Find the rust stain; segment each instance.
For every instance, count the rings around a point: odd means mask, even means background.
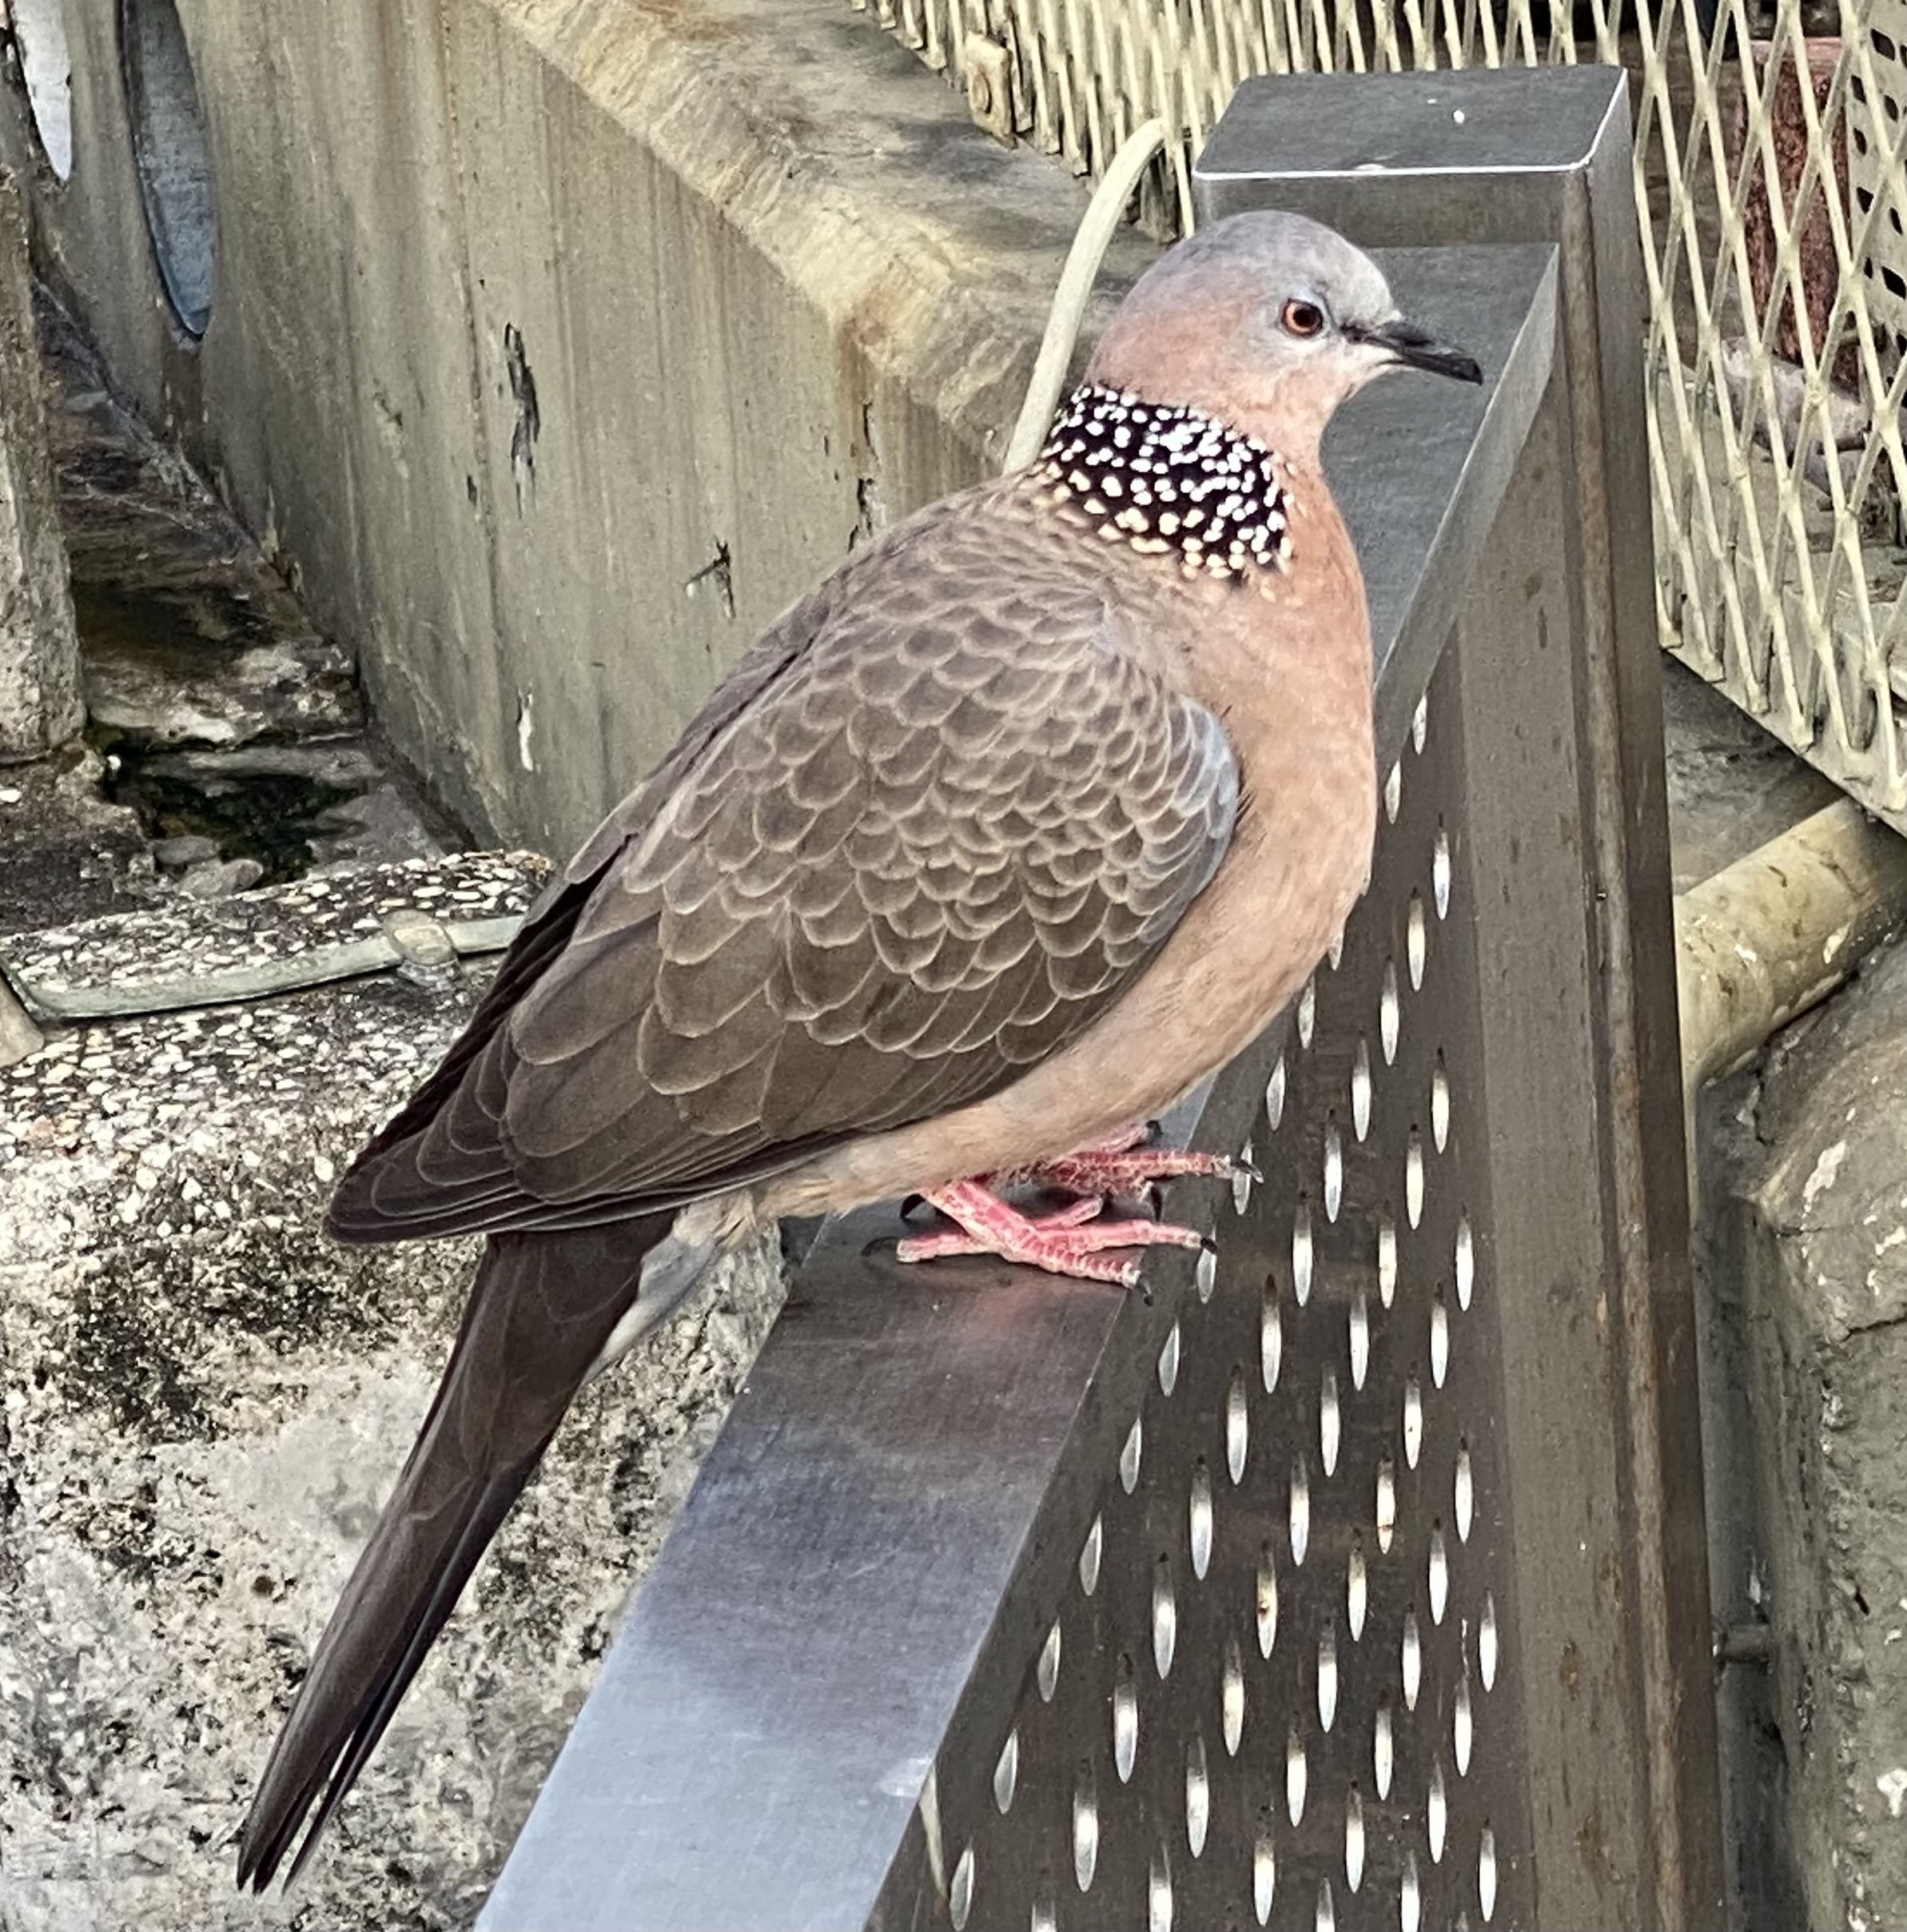
[[[1577,1647],[1572,1639],[1567,1643],[1563,1651],[1559,1670],[1559,1682],[1572,1698],[1579,1693],[1581,1679],[1581,1658]]]
[[[1838,266],[1825,194],[1833,193],[1845,221],[1848,215],[1846,116],[1830,121],[1826,112],[1841,53],[1838,39],[1812,39],[1804,42],[1810,91],[1833,149],[1833,166],[1810,197],[1797,252],[1799,280],[1816,354],[1825,349],[1827,325],[1838,285]],[[1741,210],[1754,319],[1758,324],[1779,291],[1779,311],[1773,344],[1775,354],[1791,364],[1801,361],[1794,293],[1778,272],[1778,249],[1765,169],[1754,166]],[[1766,42],[1754,42],[1751,47],[1760,86],[1772,90],[1770,137],[1775,155],[1778,196],[1790,225],[1799,213],[1798,191],[1810,149],[1794,50],[1790,44],[1770,78],[1774,50]],[[1738,170],[1749,133],[1745,94],[1738,101],[1724,136],[1730,172]],[[1853,392],[1859,388],[1857,346],[1845,338],[1837,345],[1829,374],[1841,388]]]

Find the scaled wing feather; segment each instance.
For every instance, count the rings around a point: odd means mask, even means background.
[[[831,1145],[984,1099],[1078,1036],[1145,967],[1217,866],[1237,811],[1238,774],[1219,721],[1162,679],[1092,581],[1035,552],[1003,560],[1000,527],[977,512],[977,492],[902,570],[877,546],[773,631],[689,733],[679,755],[608,821],[506,958],[496,992],[435,1079],[348,1177],[332,1213],[336,1230],[355,1239],[563,1225],[667,1209],[788,1168]],[[1009,615],[976,602],[970,585],[999,577],[1004,560],[1017,581]]]

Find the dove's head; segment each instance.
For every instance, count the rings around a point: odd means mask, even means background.
[[[1368,256],[1328,228],[1295,214],[1256,211],[1221,219],[1169,250],[1141,278],[1101,338],[1086,379],[1157,402],[1187,403],[1256,435],[1293,460],[1313,459],[1325,424],[1341,402],[1384,370],[1406,366],[1475,383],[1482,379],[1475,361],[1400,315],[1382,273]]]

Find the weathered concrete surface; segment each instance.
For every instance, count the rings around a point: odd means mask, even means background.
[[[113,0],[67,0],[77,158],[63,188],[42,171],[34,201],[39,260],[151,420],[201,460],[304,595],[320,629],[358,648],[372,701],[401,748],[474,826],[545,850],[567,850],[669,743],[687,714],[766,622],[874,526],[992,467],[1019,402],[1049,293],[1086,192],[1039,155],[1000,148],[907,52],[834,0],[455,0],[424,9],[351,0],[317,9],[181,0],[212,151],[221,234],[218,289],[202,345],[188,347],[164,309],[141,224],[121,97]],[[0,152],[30,160],[23,109],[0,102]]]
[[[13,179],[0,167],[0,763],[40,756],[77,731],[83,719],[79,693],[78,647],[45,428],[45,410],[34,322],[22,205]]]
[[[1678,894],[1707,879],[1841,795],[1830,781],[1813,770],[1685,665],[1665,657],[1662,668],[1673,884]]]
[[[1779,1336],[1808,1337],[1817,1320],[1817,1298],[1775,1198],[1766,1193],[1778,1169],[1805,1189],[1821,1149],[1839,1137],[1786,1104],[1764,1113],[1759,1068],[1709,1089],[1696,1101],[1693,1173],[1699,1213],[1694,1237],[1707,1517],[1715,1616],[1742,1650],[1780,1639],[1784,1655],[1813,1659],[1808,1670],[1767,1671],[1751,1658],[1730,1664],[1717,1675],[1730,1926],[1737,1932],[1784,1932],[1856,1922],[1821,1902],[1841,1894],[1843,1868],[1865,1867],[1853,1841],[1865,1828],[1857,1815],[1821,1802],[1820,1734],[1808,1707],[1815,1664],[1833,1674],[1816,1637],[1790,1645],[1790,1615],[1810,1616],[1802,1604],[1839,1598],[1845,1558],[1813,1512],[1820,1485],[1801,1474],[1816,1457],[1806,1420],[1778,1383]],[[1682,666],[1664,664],[1665,731],[1675,886],[1684,891],[1776,838],[1840,795],[1831,786]],[[1874,1502],[1886,1508],[1906,1471],[1860,1452],[1863,1436],[1893,1428],[1900,1400],[1890,1393],[1841,1436],[1835,1480],[1852,1494],[1872,1481]],[[1848,1015],[1885,1006],[1901,970],[1876,959],[1868,974],[1782,1036],[1768,1067],[1778,1086],[1791,1050],[1818,1028],[1840,1029]],[[1897,1075],[1876,1063],[1888,1100],[1871,1093],[1864,1111],[1873,1149],[1861,1157],[1885,1169],[1902,1133],[1907,1065]],[[1907,1729],[1907,1680],[1873,1680],[1897,1730]],[[1907,1897],[1888,1911],[1865,1911],[1869,1928],[1907,1924]],[[1851,1335],[1844,1348],[1857,1357],[1869,1344]],[[1823,1352],[1817,1334],[1797,1360]],[[1897,1666],[1897,1646],[1882,1661]]]
[[[43,290],[36,305],[40,350],[55,404],[48,417],[50,446],[58,471],[59,520],[70,564],[87,710],[94,723],[132,743],[228,745],[360,731],[364,722],[351,651],[316,629],[273,563],[201,477],[120,400],[93,345]]]
[[[436,858],[468,841],[421,796],[415,780],[375,732],[342,739],[213,749],[186,747],[137,759],[130,749],[106,755],[78,740],[46,759],[0,770],[0,934],[165,904],[182,890],[204,897],[210,870],[225,869],[225,890],[306,873],[317,874],[408,858]]]
[[[155,868],[147,838],[135,814],[102,798],[103,759],[95,750],[76,743],[42,760],[0,770],[0,934],[138,908],[149,898]]]
[[[1715,1568],[1718,1613],[1738,1631],[1767,1631],[1774,1667],[1730,1667],[1723,1699],[1737,1719],[1736,1813],[1744,1843],[1743,1925],[1778,1932],[1798,1924],[1877,1932],[1907,1924],[1907,942],[1875,954],[1857,982],[1778,1038],[1763,1066],[1710,1094],[1702,1135],[1706,1213],[1698,1251],[1707,1314],[1710,1509],[1729,1560]]]
[[[468,1925],[563,1735],[632,1579],[652,1551],[779,1300],[779,1269],[764,1255],[735,1266],[643,1355],[585,1396],[392,1729],[322,1859],[290,1898],[241,1899],[231,1889],[231,1838],[293,1686],[428,1399],[464,1292],[468,1244],[343,1251],[315,1232],[329,1177],[442,1049],[481,974],[444,999],[385,978],[269,1002],[62,1030],[0,1082],[0,1918],[6,1932],[209,1932],[250,1926],[447,1927]],[[361,931],[392,903],[470,918],[524,904],[537,866],[476,855],[315,880],[277,892],[9,940],[5,950],[25,976],[106,984],[271,954]]]
[[[50,406],[46,440],[57,468],[58,520],[72,561],[85,687],[94,713],[90,745],[74,739],[47,758],[0,772],[0,930],[18,930],[165,900],[175,888],[205,896],[321,868],[437,855],[469,843],[463,830],[428,803],[400,756],[364,718],[349,653],[316,631],[277,572],[203,480],[116,396],[95,351],[42,290],[34,303]]]

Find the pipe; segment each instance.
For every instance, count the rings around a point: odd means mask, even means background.
[[[1009,440],[1002,472],[1021,468],[1037,454],[1049,430],[1102,258],[1145,169],[1167,141],[1165,121],[1156,119],[1144,123],[1121,143],[1090,199],[1064,265],[1022,408]]]
[[[1907,919],[1907,841],[1845,799],[1821,811],[1677,898],[1675,910],[1678,990],[1685,1089],[1691,1101],[1701,1087],[1752,1059],[1774,1031],[1819,1002],[1849,978],[1870,950]]]
[[[18,1020],[9,1021],[10,1010],[20,1006],[19,1020],[64,1022],[125,1018],[274,997],[395,968],[400,974],[432,990],[440,990],[453,979],[455,957],[504,951],[523,922],[518,915],[442,923],[409,907],[386,914],[380,934],[240,967],[121,986],[70,986],[26,978],[0,954],[0,1052],[4,1052],[7,1025],[18,1034]]]

